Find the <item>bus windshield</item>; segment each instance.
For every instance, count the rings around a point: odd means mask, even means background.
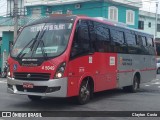
[[[54,23],[45,23],[28,26],[24,28],[17,39],[17,40],[11,52],[11,56],[17,58],[15,57],[26,58],[35,58],[44,57],[45,54],[45,57],[55,57],[63,53],[65,50],[67,46],[68,42],[72,27],[72,23],[58,22],[58,21]]]

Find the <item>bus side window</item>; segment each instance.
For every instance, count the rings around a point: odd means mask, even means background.
[[[143,45],[142,38],[140,35],[137,35],[137,45],[142,46]]]
[[[137,37],[137,43],[140,48],[141,51],[140,54],[146,54],[144,55],[149,54],[147,47],[146,37],[139,35]]]
[[[146,37],[142,36],[142,38],[143,46],[147,46]]]
[[[114,44],[113,43],[114,52],[123,53],[127,53],[127,48],[124,37],[124,33],[122,29],[114,30],[116,29],[111,29],[111,37],[112,41]]]
[[[147,37],[147,42],[148,46],[154,47],[153,38]]]
[[[104,24],[100,23],[94,22],[95,34],[96,34],[94,43],[93,43],[95,47],[95,50],[98,52],[107,52],[111,51],[110,46],[111,48],[110,43],[110,32],[108,26]]]
[[[74,39],[72,44],[71,53],[71,58],[78,56],[84,55],[84,54],[88,53],[90,49],[89,34],[87,23],[87,21],[83,20],[82,20],[78,22],[74,36]]]
[[[151,55],[155,55],[156,54],[155,51],[153,40],[153,38],[149,37],[147,37],[147,45],[149,46],[147,46],[149,54]]]
[[[125,35],[126,40],[128,47],[128,53],[131,54],[137,54],[139,52],[137,48],[136,47],[136,37],[134,33],[132,33],[129,31],[130,32],[126,32]]]

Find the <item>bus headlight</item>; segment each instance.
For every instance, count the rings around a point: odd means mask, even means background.
[[[64,61],[63,63],[61,63],[56,72],[54,77],[55,79],[60,78],[62,78],[65,70],[66,64]]]
[[[64,75],[63,74],[59,72],[59,73],[56,74],[57,79],[58,78],[60,78]]]
[[[11,75],[10,71],[9,73],[8,71],[7,76],[10,77]]]

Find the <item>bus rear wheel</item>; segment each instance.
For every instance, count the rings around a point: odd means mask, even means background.
[[[42,97],[40,96],[28,95],[28,98],[32,101],[37,101],[41,100]]]
[[[138,92],[136,91],[139,89],[140,83],[138,77],[135,75],[133,79],[133,84],[130,86],[123,87],[124,90],[132,93]]]
[[[84,80],[81,84],[79,91],[78,99],[78,103],[82,105],[88,103],[90,99],[91,95],[91,90],[89,82],[90,81]]]
[[[157,74],[160,74],[160,68],[157,69]]]

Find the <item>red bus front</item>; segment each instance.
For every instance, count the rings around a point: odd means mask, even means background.
[[[8,93],[23,94],[33,96],[42,96],[63,97],[68,97],[68,79],[67,74],[68,76],[67,68],[68,64],[67,64],[70,54],[70,48],[72,41],[74,29],[74,24],[76,17],[65,17],[51,17],[44,20],[40,20],[24,27],[17,39],[8,60],[9,65],[8,82]]]

